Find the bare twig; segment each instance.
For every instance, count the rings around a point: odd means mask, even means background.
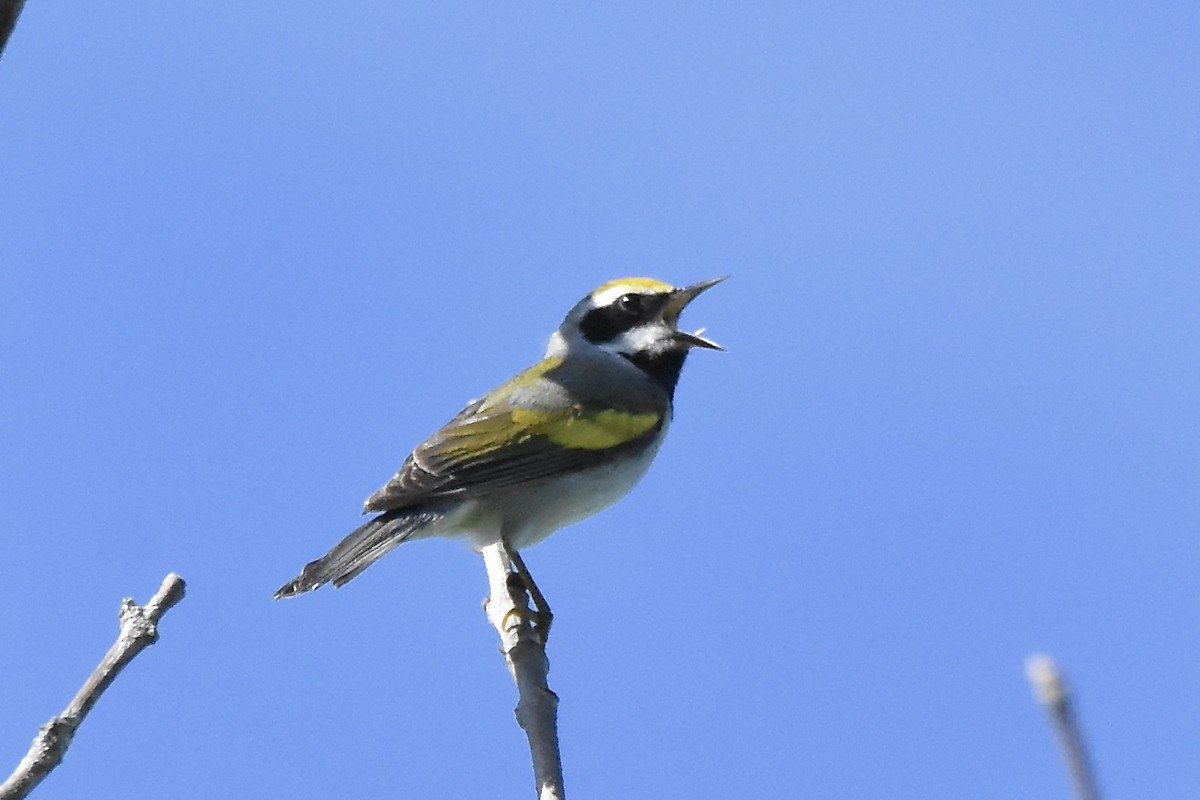
[[[485,612],[501,637],[501,648],[518,689],[519,699],[515,711],[516,719],[528,736],[539,800],[564,800],[562,767],[557,732],[558,697],[547,687],[549,664],[545,651],[543,633],[532,625],[526,583],[514,568],[512,554],[502,542],[483,548],[482,553],[489,578],[490,596],[485,602]]]
[[[1099,796],[1072,702],[1070,690],[1053,660],[1043,654],[1035,654],[1026,659],[1026,676],[1032,687],[1036,699],[1046,710],[1049,716],[1069,771],[1077,800],[1098,800]]]
[[[18,800],[27,796],[49,772],[59,765],[76,731],[98,699],[126,665],[144,649],[157,640],[156,624],[163,614],[183,598],[185,589],[184,581],[172,572],[164,580],[155,596],[144,606],[137,606],[130,597],[123,600],[119,614],[121,626],[118,638],[63,712],[41,727],[30,748],[13,773],[0,787],[0,800]]]
[[[0,55],[1,57],[24,4],[25,0],[0,0]]]

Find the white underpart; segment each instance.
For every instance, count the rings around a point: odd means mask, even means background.
[[[590,469],[543,479],[535,485],[523,485],[482,497],[465,500],[440,519],[413,532],[410,538],[415,540],[435,536],[466,537],[474,549],[479,550],[506,535],[512,548],[520,550],[538,543],[559,529],[592,516],[617,502],[633,489],[645,474],[656,455],[670,425],[669,413],[657,436],[639,453],[617,461]]]
[[[523,524],[511,532],[511,544],[518,550],[534,545],[559,529],[592,516],[614,504],[628,494],[644,475],[654,459],[665,435],[670,420],[666,420],[657,438],[639,454],[605,466],[554,478],[539,494],[538,506],[531,510],[525,497]],[[480,545],[477,533],[473,540],[476,547]]]

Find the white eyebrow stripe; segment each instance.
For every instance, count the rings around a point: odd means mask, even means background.
[[[622,295],[630,293],[649,295],[660,295],[670,291],[670,287],[663,283],[662,289],[656,289],[647,285],[631,282],[614,282],[598,289],[591,297],[593,307],[604,307],[612,304]]]

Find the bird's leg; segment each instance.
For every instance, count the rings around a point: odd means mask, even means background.
[[[537,586],[518,551],[512,548],[509,553],[511,561],[516,570],[515,574],[519,575],[530,595],[536,608],[535,615],[537,630],[544,646],[547,642],[549,632],[553,618],[551,610],[544,596]]]

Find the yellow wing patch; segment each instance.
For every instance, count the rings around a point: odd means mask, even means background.
[[[512,414],[513,423],[525,430],[527,435],[540,435],[561,446],[572,449],[601,450],[617,446],[635,439],[649,431],[659,423],[661,417],[656,413],[634,413],[612,410],[586,412],[577,406],[569,415],[565,415],[532,409],[513,409]]]

